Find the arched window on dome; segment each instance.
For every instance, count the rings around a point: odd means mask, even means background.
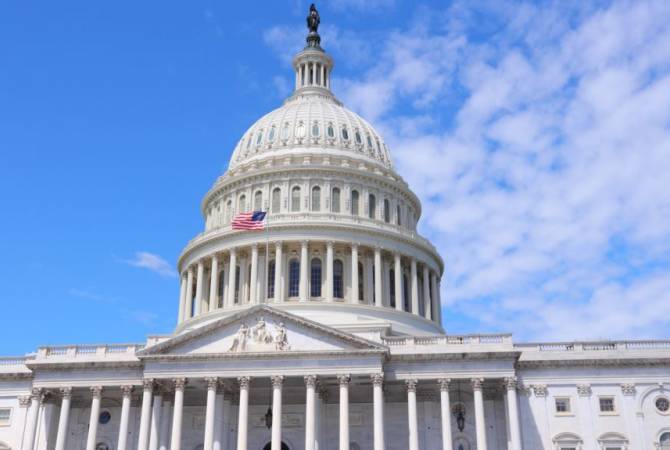
[[[311,260],[310,277],[310,297],[321,297],[322,281],[322,264],[320,258],[314,258]]]
[[[274,273],[275,275],[275,260],[270,260],[268,264],[267,290],[267,298],[275,298],[275,288],[274,284],[275,280]]]
[[[258,132],[257,136],[256,145],[260,145],[262,141],[263,130],[262,129]]]
[[[345,141],[349,141],[349,134],[346,126],[343,126],[341,130],[341,135],[343,140]]]
[[[273,124],[268,133],[268,142],[273,142],[275,137],[276,132],[276,128]]]
[[[402,225],[401,214],[401,207],[398,203],[398,205],[396,205],[396,223],[399,227],[400,226]]]
[[[352,190],[351,193],[351,211],[352,215],[357,216],[359,215],[360,206],[360,196],[358,191],[356,190]]]
[[[289,139],[290,131],[290,126],[289,122],[286,122],[283,127],[282,130],[281,138],[284,140],[285,140]]]
[[[254,211],[260,211],[263,209],[262,206],[262,191],[258,190],[255,194],[254,199]]]
[[[334,132],[334,128],[332,124],[333,123],[329,123],[327,129],[327,136],[330,138],[334,138],[335,134]]]
[[[247,212],[246,197],[245,195],[241,195],[239,198],[238,205],[238,213]]]
[[[362,144],[362,140],[360,132],[358,129],[356,129],[355,134],[355,140],[356,144]]]
[[[390,268],[389,273],[389,287],[390,303],[390,307],[395,307],[396,305],[395,282],[395,270]]]
[[[300,210],[300,186],[296,186],[292,188],[291,195],[291,211],[294,212],[299,212]]]
[[[232,216],[232,202],[230,199],[226,202],[225,213],[225,221],[226,223],[230,223]]]
[[[247,147],[246,145],[247,151],[250,147],[253,139],[253,134],[250,134],[247,141]]]
[[[319,186],[315,186],[312,188],[311,197],[311,210],[314,211],[320,211],[321,207],[321,189]]]
[[[343,275],[344,270],[343,262],[337,258],[333,263],[333,296],[340,299],[344,298]]]
[[[281,188],[277,187],[273,189],[272,194],[272,203],[271,212],[274,213],[278,213],[280,212],[281,202]]]
[[[296,258],[290,260],[289,265],[289,291],[288,293],[289,297],[295,297],[299,296],[300,274],[300,261]]]
[[[320,133],[320,130],[318,122],[314,121],[316,122],[313,122],[311,130],[312,137],[319,137]]]
[[[368,215],[370,219],[375,219],[376,217],[376,198],[374,194],[369,194],[368,201]]]
[[[331,212],[335,213],[339,213],[341,207],[340,190],[338,187],[334,187],[333,189],[332,187],[331,200]]]
[[[361,302],[364,300],[364,267],[363,265],[360,261],[358,264],[358,301]]]
[[[388,199],[384,199],[384,212],[383,210],[384,216],[384,220],[386,223],[390,223],[391,218],[390,215],[390,203]]]
[[[367,144],[369,149],[372,150],[373,148],[373,144],[370,135],[367,135]]]

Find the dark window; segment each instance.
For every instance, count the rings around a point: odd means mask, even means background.
[[[274,273],[275,275],[275,261],[271,260],[268,265],[268,275],[267,280],[268,298],[274,298],[274,292],[275,288],[274,284],[275,280]]]
[[[310,296],[315,297],[321,297],[322,281],[322,267],[321,260],[317,258],[313,258],[311,261],[310,292]]]
[[[358,297],[359,302],[364,300],[364,269],[363,264],[359,262],[358,265],[358,293],[359,299]]]
[[[411,312],[409,301],[410,301],[408,293],[408,280],[406,275],[403,275],[403,296],[404,310],[408,312]]]
[[[369,194],[369,202],[368,200],[369,206],[369,218],[373,220],[376,216],[376,198],[373,194]]]
[[[390,223],[390,203],[388,199],[384,199],[384,220],[386,223]]]
[[[351,209],[352,215],[359,215],[359,193],[356,189],[351,192]]]
[[[289,264],[289,297],[296,297],[299,295],[300,273],[300,262],[296,259],[292,259]]]
[[[234,301],[235,303],[239,303],[240,290],[240,267],[236,265],[235,276],[235,286]]]
[[[333,266],[333,294],[335,298],[344,298],[343,279],[343,264],[341,260],[335,260]]]
[[[336,187],[332,189],[331,202],[331,211],[335,213],[339,213],[340,211],[340,189]]]
[[[106,411],[102,411],[99,416],[99,423],[104,425],[105,424],[109,423],[111,419],[111,414],[110,412],[105,410]]]
[[[395,272],[392,268],[389,272],[389,282],[390,300],[390,304],[391,308],[396,306],[395,293]]]

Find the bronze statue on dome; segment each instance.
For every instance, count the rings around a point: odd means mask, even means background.
[[[320,43],[321,39],[318,33],[318,29],[320,22],[320,16],[316,7],[313,2],[310,7],[308,15],[306,19],[309,32],[306,40],[307,42],[307,47],[315,48],[321,50]]]

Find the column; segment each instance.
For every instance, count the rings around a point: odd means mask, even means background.
[[[353,244],[351,248],[351,294],[350,303],[355,304],[359,302],[359,285],[358,258],[358,244]]]
[[[381,249],[379,247],[375,247],[374,252],[374,261],[375,266],[374,273],[375,280],[374,299],[374,304],[379,307],[383,306],[383,296],[382,291],[383,289],[382,272]]]
[[[150,425],[151,408],[153,391],[153,379],[148,379],[143,381],[143,398],[142,402],[140,423],[138,443],[138,450],[147,450],[148,446],[149,431]]]
[[[407,392],[408,414],[409,446],[409,450],[418,450],[419,446],[418,441],[418,428],[417,413],[416,390],[417,380],[413,379],[409,379],[405,381]]]
[[[259,304],[258,297],[257,283],[258,275],[258,245],[253,243],[252,247],[251,260],[250,275],[249,286],[250,292],[250,296],[249,300],[251,304]]]
[[[55,450],[66,450],[67,436],[71,400],[72,388],[70,387],[65,387],[60,389],[61,399],[61,404]]]
[[[442,325],[441,301],[441,283],[438,278],[436,281],[436,289],[437,311],[437,319],[439,324]]]
[[[395,307],[397,311],[404,311],[403,298],[402,281],[403,275],[402,273],[401,256],[398,252],[394,256],[394,273],[395,303]]]
[[[511,442],[511,450],[521,450],[521,442],[517,394],[517,381],[516,377],[509,377],[504,380],[507,393],[507,401],[509,421],[509,426]]]
[[[218,259],[217,255],[213,255],[211,259],[211,269],[209,299],[209,311],[213,311],[218,307],[219,275]]]
[[[186,289],[187,281],[186,277],[183,273],[180,278],[180,290],[179,305],[178,322],[181,323],[185,319],[186,301]]]
[[[321,79],[320,77],[321,84],[319,84],[323,87],[325,87],[325,65],[321,64],[323,65],[320,65],[321,73]]]
[[[305,450],[315,450],[315,392],[317,379],[315,375],[306,375],[304,379],[306,387],[306,401],[305,424]]]
[[[471,380],[474,396],[475,419],[476,431],[476,444],[477,450],[487,450],[486,433],[485,419],[482,388],[484,380],[481,378],[476,378]]]
[[[214,417],[216,418],[214,426],[214,436],[212,450],[224,450],[225,445],[224,440],[224,420],[228,420],[224,415],[224,404],[225,406],[224,390],[225,386],[221,382],[217,384],[217,389],[215,399],[215,408]]]
[[[213,450],[214,432],[214,427],[215,421],[220,420],[220,418],[215,417],[215,412],[216,392],[218,383],[218,379],[215,377],[204,378],[207,386],[206,410],[204,433],[204,450]]]
[[[282,302],[284,297],[282,278],[282,265],[283,261],[282,246],[282,242],[277,242],[275,248],[275,258],[274,291],[274,298],[276,303]]]
[[[339,389],[339,450],[350,450],[349,421],[349,389],[350,375],[338,375]]]
[[[430,278],[428,266],[424,264],[423,267],[423,288],[424,300],[423,298],[424,304],[424,317],[429,320],[432,320],[432,308],[430,294]]]
[[[439,313],[438,314],[439,308],[437,292],[437,285],[435,272],[431,271],[430,276],[432,299],[431,297],[433,307],[432,312],[432,320],[438,323],[440,322]]]
[[[326,253],[326,301],[331,302],[333,301],[333,241],[327,242]]]
[[[419,313],[418,285],[417,270],[417,262],[415,258],[411,258],[411,297],[412,313],[418,315]]]
[[[309,297],[308,290],[308,270],[309,266],[308,245],[308,241],[305,240],[301,242],[300,270],[299,298],[301,302],[307,302]]]
[[[192,268],[188,268],[187,273],[186,300],[185,298],[185,313],[184,318],[190,318],[194,316],[194,312],[192,308],[192,304],[193,294],[192,290],[193,286],[193,272]]]
[[[117,450],[127,450],[128,430],[131,402],[131,397],[133,386],[125,385],[121,387],[122,397],[122,401],[119,430],[118,439]]]
[[[383,373],[371,375],[373,387],[373,412],[374,420],[373,437],[374,441],[373,450],[385,450],[384,433],[384,420],[383,405],[384,401],[383,394]]]
[[[228,278],[228,293],[227,306],[232,307],[235,302],[236,278],[236,269],[237,265],[236,256],[236,249],[232,248],[230,251],[230,256]]]
[[[153,400],[153,404],[151,414],[151,421],[149,437],[149,450],[158,450],[161,418],[161,414],[163,405],[162,398],[162,393],[157,388],[154,393]]]
[[[453,450],[451,426],[451,418],[450,414],[451,410],[449,393],[450,383],[450,379],[443,378],[438,380],[440,391],[441,417],[442,445],[442,450]]]
[[[247,450],[247,440],[248,418],[248,393],[250,381],[250,377],[244,376],[238,378],[239,386],[240,390],[239,395],[238,431],[237,444],[237,450]]]
[[[283,376],[272,376],[271,379],[273,390],[273,417],[271,435],[271,450],[281,450],[282,402],[282,394]]]
[[[91,395],[92,395],[90,416],[89,421],[89,426],[86,446],[86,450],[95,450],[97,437],[98,420],[99,420],[102,389],[100,386],[90,387]]]
[[[195,310],[194,315],[197,316],[202,312],[201,304],[203,300],[204,264],[200,260],[197,264],[196,290],[195,301]]]
[[[182,423],[184,390],[186,382],[186,378],[178,378],[174,380],[174,401],[173,414],[172,429],[170,445],[170,450],[181,450],[181,445]]]

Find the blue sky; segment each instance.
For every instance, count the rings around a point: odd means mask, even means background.
[[[447,263],[443,296],[446,329],[453,333],[511,331],[521,340],[595,338],[670,338],[670,68],[670,5],[667,1],[553,2],[496,1],[408,2],[389,0],[333,0],[321,3],[323,45],[336,59],[334,91],[347,105],[373,122],[388,142],[397,168],[425,203],[421,231],[434,241]],[[203,226],[198,203],[224,168],[237,140],[258,117],[280,104],[291,87],[290,56],[303,44],[307,1],[235,2],[6,2],[0,4],[0,254],[0,296],[4,317],[0,354],[22,354],[48,343],[142,342],[147,334],[170,333],[176,316],[178,289],[173,267],[182,248]]]

